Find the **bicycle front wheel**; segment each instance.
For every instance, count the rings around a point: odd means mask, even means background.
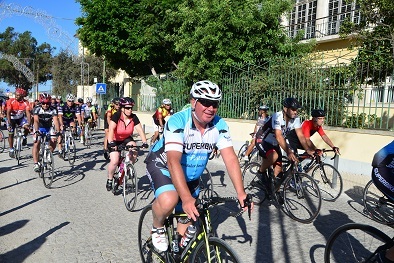
[[[54,157],[52,152],[48,149],[46,149],[45,152],[46,153],[42,156],[47,157],[42,159],[42,164],[43,164],[41,168],[42,176],[44,185],[46,188],[50,188],[53,182],[54,176]]]
[[[188,261],[192,263],[196,262],[209,262],[213,263],[222,262],[241,262],[239,257],[233,248],[221,239],[216,237],[209,237],[208,242],[209,247],[206,246],[205,240],[201,240],[196,246],[190,257],[190,261]]]
[[[21,137],[18,136],[15,141],[14,146],[14,150],[15,158],[17,161],[18,166],[20,164],[21,154],[21,147],[22,149],[21,141]]]
[[[367,184],[364,190],[363,196],[363,200],[364,206],[369,216],[374,220],[380,223],[389,225],[394,224],[394,203],[385,196],[375,185],[371,179]]]
[[[351,223],[342,226],[335,230],[328,239],[324,254],[324,262],[327,263],[344,262],[348,263],[371,262],[376,262],[376,254],[382,250],[388,248],[380,247],[385,244],[389,246],[393,245],[391,238],[379,230],[371,226],[362,224]]]
[[[248,144],[246,143],[242,145],[239,151],[237,156],[238,158],[239,163],[241,168],[244,166],[245,166],[246,162],[243,160],[245,159],[243,159],[248,147]]]
[[[266,197],[266,193],[263,189],[264,187],[260,177],[258,177],[258,172],[260,167],[260,163],[252,162],[245,166],[243,170],[242,176],[243,178],[244,188],[246,192],[247,193],[251,194],[253,198],[253,202],[256,204],[260,204],[264,201]]]
[[[72,165],[74,164],[76,156],[76,147],[74,138],[71,135],[68,139],[68,162]]]
[[[283,196],[284,208],[288,215],[295,220],[302,223],[311,223],[318,215],[320,211],[321,205],[322,200],[319,188],[317,184],[313,178],[307,174],[298,172],[289,177],[286,179],[283,185]]]
[[[0,153],[2,153],[4,151],[5,147],[5,140],[6,142],[4,134],[2,130],[0,130]]]
[[[314,178],[318,185],[320,190],[322,199],[326,201],[335,201],[340,195],[342,191],[343,187],[343,183],[341,175],[335,167],[329,164],[324,163],[320,165],[317,165],[314,169],[312,173],[312,177]]]
[[[124,178],[123,179],[123,196],[125,205],[127,210],[132,212],[137,202],[138,184],[138,178],[135,169],[133,165],[129,164],[126,169]]]
[[[142,211],[139,219],[138,230],[138,245],[141,259],[142,263],[166,262],[164,256],[160,253],[155,250],[153,246],[151,235],[152,224],[153,224],[152,206],[148,205]]]
[[[92,132],[90,128],[89,123],[85,126],[85,140],[84,142],[86,147],[89,148],[91,147],[91,142]]]

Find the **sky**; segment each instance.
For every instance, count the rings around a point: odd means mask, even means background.
[[[36,39],[39,45],[45,42],[50,44],[52,47],[56,47],[55,54],[61,50],[59,49],[68,49],[76,55],[78,51],[78,41],[74,36],[78,27],[75,24],[75,19],[81,15],[80,9],[80,5],[73,0],[63,0],[59,1],[51,0],[0,0],[0,32],[4,32],[7,27],[14,27],[14,32],[21,33],[26,31],[30,31],[32,36]],[[6,7],[11,7],[10,10],[23,10],[30,13],[36,13],[48,16],[40,21],[32,15],[18,15],[13,12],[8,12]],[[0,82],[0,89],[13,91],[14,87],[9,87],[4,83]],[[44,90],[49,90],[50,83],[45,86],[39,86],[39,91]],[[50,33],[56,28],[60,30],[56,30],[61,34]]]

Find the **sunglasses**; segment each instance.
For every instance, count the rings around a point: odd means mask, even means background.
[[[124,107],[124,109],[128,110],[132,110],[133,107]]]
[[[43,102],[40,104],[45,105],[50,105],[52,103],[48,102]]]
[[[208,107],[207,108],[212,106],[214,108],[218,108],[219,104],[219,102],[217,101],[213,101],[205,99],[198,99],[198,103],[199,101],[204,107]]]

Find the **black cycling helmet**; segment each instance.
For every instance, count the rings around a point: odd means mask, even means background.
[[[297,99],[293,98],[286,98],[283,102],[283,106],[287,108],[297,109],[301,108],[301,104],[299,103]]]
[[[320,109],[315,109],[311,111],[312,118],[313,117],[325,117],[325,115],[326,115],[324,110]]]
[[[78,98],[77,102],[78,100],[78,103],[83,103],[85,101],[81,98]]]
[[[136,104],[135,103],[133,99],[129,97],[123,97],[125,98],[121,98],[119,99],[121,107],[124,107],[128,105],[132,107]]]
[[[111,102],[114,104],[118,104],[120,101],[120,99],[118,98],[113,98]]]

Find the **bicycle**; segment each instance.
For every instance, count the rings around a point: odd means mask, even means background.
[[[6,140],[5,141],[5,136],[2,130],[0,128],[0,153],[4,152],[5,148],[5,144]]]
[[[14,139],[13,144],[14,152],[14,156],[17,161],[18,165],[20,164],[21,154],[22,148],[22,144],[23,136],[22,127],[18,125],[16,125],[14,132]]]
[[[62,146],[62,156],[61,156],[65,161],[66,155],[67,157],[68,161],[72,166],[74,164],[76,156],[76,148],[75,143],[74,136],[72,132],[70,127],[67,127],[62,137],[62,141],[64,139]]]
[[[342,176],[334,166],[323,161],[326,157],[328,152],[333,152],[335,153],[331,160],[336,158],[337,154],[334,150],[330,150],[322,149],[323,155],[325,156],[321,156],[316,153],[313,158],[308,155],[303,154],[298,156],[300,162],[298,168],[301,173],[303,170],[306,174],[312,171],[311,175],[315,180],[319,186],[322,197],[323,200],[332,202],[336,200],[341,194],[343,189],[343,183]],[[302,167],[301,162],[307,158],[311,158],[311,161],[307,163]],[[321,180],[318,179],[321,178]]]
[[[153,219],[152,216],[152,205],[145,207],[140,216],[138,227],[138,242],[141,259],[143,263],[154,262],[178,263],[179,262],[241,262],[235,251],[223,240],[215,236],[214,232],[212,228],[209,208],[216,206],[221,203],[232,202],[237,202],[236,198],[232,197],[223,197],[214,196],[206,198],[201,198],[196,202],[196,206],[200,215],[193,224],[197,229],[196,233],[182,252],[178,245],[180,239],[176,230],[176,223],[179,220],[183,221],[186,217],[186,214],[173,212],[165,221],[165,225],[168,241],[170,245],[166,252],[160,252],[155,249],[151,239],[151,231]],[[228,213],[235,218],[243,213],[242,208],[238,211]],[[244,202],[248,205],[249,219],[250,217],[250,197]]]
[[[369,214],[370,218],[377,222],[388,225],[394,224],[394,201],[388,197],[376,187],[371,179],[366,185],[363,194],[363,202],[365,210]]]
[[[138,146],[128,145],[119,145],[117,150],[120,150],[120,156],[119,161],[114,173],[112,189],[112,193],[115,195],[119,194],[119,186],[122,186],[122,190],[124,202],[125,206],[128,211],[133,211],[134,208],[137,202],[138,186],[138,177],[135,169],[134,164],[137,160],[139,148]],[[131,155],[133,158],[131,159]]]
[[[92,130],[91,126],[93,122],[90,120],[85,124],[84,131],[84,145],[88,148],[92,147],[91,146],[92,136]]]
[[[253,197],[254,203],[258,205],[262,203],[267,199],[270,201],[275,203],[277,208],[279,207],[286,215],[295,220],[302,223],[311,223],[319,214],[322,200],[319,188],[316,182],[312,177],[305,173],[299,172],[294,162],[289,162],[283,159],[283,175],[279,178],[275,178],[272,168],[268,169],[268,175],[262,175],[266,178],[260,178],[258,174],[260,163],[254,162],[248,164],[244,169],[242,174],[244,183],[245,191],[251,193]]]
[[[253,137],[255,133],[250,133],[251,139],[246,141],[241,147],[239,151],[237,156],[240,164],[240,167],[243,168],[247,162],[245,162],[243,158],[244,158],[246,152],[249,146],[252,142],[254,139]],[[262,161],[262,157],[259,154],[259,152],[257,148],[255,146],[249,156],[249,162],[260,162]]]
[[[50,150],[49,143],[51,139],[50,133],[44,134],[37,132],[37,136],[39,136],[40,144],[39,156],[38,161],[39,167],[40,165],[39,177],[43,179],[44,186],[47,188],[50,188],[54,178],[54,157],[52,151]]]
[[[338,228],[331,234],[327,242],[324,253],[324,263],[344,262],[348,263],[357,262],[371,263],[376,262],[378,253],[386,250],[394,245],[394,238],[391,238],[378,229],[369,225],[354,223],[349,223]]]

